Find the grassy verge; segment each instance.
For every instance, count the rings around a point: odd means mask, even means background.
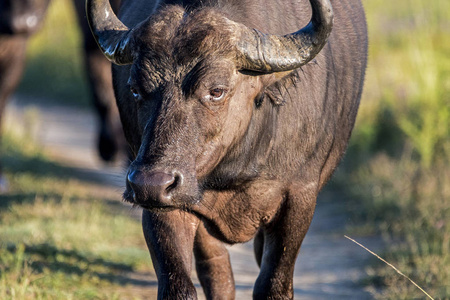
[[[84,181],[76,171],[59,165],[46,158],[34,145],[27,141],[15,138],[8,134],[3,138],[1,159],[10,185],[10,193],[0,196],[0,299],[120,299],[125,287],[137,283],[128,275],[133,272],[148,272],[151,268],[150,261],[141,230],[140,222],[132,217],[129,209],[124,207],[118,200],[118,192]]]
[[[450,294],[450,287],[448,283],[450,279],[450,236],[449,211],[450,187],[446,183],[450,182],[450,172],[448,168],[434,168],[430,170],[423,170],[418,163],[405,158],[399,160],[391,158],[384,154],[380,154],[370,160],[366,166],[360,167],[351,173],[350,182],[347,186],[354,200],[354,212],[366,233],[369,231],[381,233],[388,247],[381,255],[418,284],[436,299],[448,299]],[[425,299],[424,295],[406,279],[401,277],[390,268],[374,259],[374,267],[368,270],[370,276],[368,283],[383,291],[378,295],[380,299]],[[354,230],[361,230],[356,224]]]
[[[347,180],[343,183],[354,199],[353,213],[361,222],[355,229],[382,233],[388,247],[383,256],[415,281],[436,299],[450,299],[450,111],[450,43],[449,35],[450,2],[443,0],[432,1],[410,0],[395,2],[384,0],[366,0],[365,5],[368,19],[370,42],[370,58],[365,91],[357,124],[345,162],[341,170]],[[370,281],[380,292],[377,296],[381,299],[424,299],[425,295],[405,279],[399,276],[389,267],[377,262],[369,272],[372,276]]]

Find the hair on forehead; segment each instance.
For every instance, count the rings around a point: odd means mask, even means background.
[[[203,59],[209,56],[214,55],[219,56],[225,59],[235,56],[236,33],[237,25],[231,21],[215,8],[204,7],[193,11],[187,15],[179,27],[173,41],[173,48],[174,52],[177,56],[178,63],[183,64],[193,59]]]
[[[137,36],[136,47],[137,51],[150,58],[171,58],[174,63],[181,65],[189,64],[194,60],[203,60],[207,57],[213,55],[219,56],[225,59],[235,57],[236,24],[227,18],[215,8],[203,7],[187,11],[181,6],[175,5],[165,7],[149,18],[139,27]]]

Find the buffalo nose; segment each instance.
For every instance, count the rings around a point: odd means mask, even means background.
[[[163,172],[155,172],[149,173],[138,170],[133,170],[128,173],[127,182],[133,191],[134,201],[139,204],[144,204],[157,207],[160,206],[168,206],[171,204],[172,192],[180,183],[180,176],[177,174],[171,174]]]

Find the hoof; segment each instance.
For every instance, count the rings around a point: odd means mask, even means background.
[[[100,156],[103,161],[109,162],[114,161],[118,152],[118,147],[116,141],[115,141],[113,136],[106,131],[107,130],[102,129],[99,135],[98,140],[98,151]]]

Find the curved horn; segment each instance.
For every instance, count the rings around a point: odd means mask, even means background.
[[[267,73],[276,72],[289,71],[297,68],[307,63],[315,57],[324,46],[331,32],[333,24],[333,13],[331,3],[327,0],[310,0],[312,8],[312,18],[308,25],[296,32],[283,36],[272,35],[264,34],[255,29],[245,27],[238,45],[238,51],[242,55],[240,59],[240,67],[243,69]]]
[[[108,0],[86,0],[86,12],[89,25],[97,43],[108,60],[115,64],[122,65],[130,64],[133,62],[130,44],[131,31],[117,17],[113,11]]]

